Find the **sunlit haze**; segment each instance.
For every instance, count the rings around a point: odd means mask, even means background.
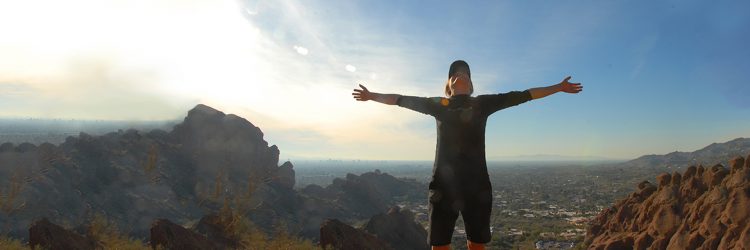
[[[561,93],[495,113],[487,123],[487,155],[489,159],[541,155],[588,158],[628,159],[642,155],[696,150],[711,143],[750,136],[750,49],[749,2],[668,1],[656,3],[645,1],[576,1],[554,2],[503,1],[459,2],[335,1],[113,0],[73,0],[65,1],[0,1],[0,118],[48,118],[118,120],[160,120],[181,119],[199,102],[243,117],[262,129],[268,142],[279,146],[283,159],[321,159],[431,160],[435,149],[435,119],[397,106],[355,101],[349,93],[360,83],[375,92],[422,96],[442,96],[449,64],[458,58],[470,63],[476,94],[498,93],[556,84],[568,75],[585,86],[582,93],[575,95]]]

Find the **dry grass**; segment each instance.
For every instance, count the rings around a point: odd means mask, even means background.
[[[22,250],[31,249],[27,246],[26,246],[19,240],[14,239],[6,237],[0,237],[0,249],[9,250],[17,250],[24,249]]]
[[[148,246],[138,239],[134,239],[122,234],[118,229],[117,225],[106,219],[106,217],[100,214],[96,214],[89,223],[88,228],[88,237],[95,240],[97,242],[105,249],[135,250],[150,249]]]
[[[240,197],[233,199],[225,198],[222,208],[218,211],[219,223],[221,228],[227,236],[238,241],[240,249],[256,250],[267,249],[292,250],[313,250],[322,249],[308,240],[291,235],[286,231],[286,227],[283,223],[277,226],[275,231],[272,235],[268,235],[261,230],[250,221],[243,213],[237,211],[246,211],[241,209],[237,209],[237,207],[243,207],[242,203],[247,201],[246,197]]]
[[[239,249],[244,249],[253,250],[258,249],[303,250],[322,249],[310,241],[289,234],[284,224],[277,225],[275,232],[270,235],[266,234],[251,222],[245,215],[244,211],[250,211],[256,207],[251,201],[252,195],[259,183],[264,181],[255,178],[249,177],[247,187],[236,187],[230,183],[225,183],[225,173],[220,171],[213,186],[213,190],[203,193],[208,194],[205,200],[218,203],[221,202],[221,207],[217,213],[219,219],[219,223],[224,234],[230,238],[239,241]],[[223,192],[227,186],[232,190],[242,190],[242,192],[232,193]]]
[[[234,210],[227,201],[226,205],[218,213],[220,219],[219,224],[223,226],[224,233],[239,242],[239,249],[256,250],[267,249],[290,250],[316,250],[323,249],[308,240],[291,235],[285,230],[286,226],[279,225],[274,233],[269,235],[258,229],[250,220]],[[96,214],[89,223],[87,237],[95,240],[102,249],[141,250],[152,249],[147,244],[138,239],[131,238],[118,230],[117,225],[108,220],[102,215]],[[19,240],[6,237],[0,237],[0,249],[6,249],[10,250],[19,249],[31,249]]]

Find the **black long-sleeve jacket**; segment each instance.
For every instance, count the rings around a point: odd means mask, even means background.
[[[496,111],[523,103],[532,99],[529,91],[513,91],[508,93],[473,96],[465,95],[455,95],[450,98],[402,96],[397,100],[397,105],[432,116],[436,119],[437,127],[437,139],[436,152],[432,180],[429,185],[429,189],[440,190],[449,197],[457,198],[476,192],[491,189],[486,163],[485,150],[485,128],[488,117]]]

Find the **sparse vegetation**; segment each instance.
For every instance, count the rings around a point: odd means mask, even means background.
[[[274,234],[268,235],[258,229],[245,217],[236,212],[228,208],[223,210],[219,213],[225,232],[239,240],[239,245],[238,249],[256,250],[268,249],[291,250],[313,250],[322,249],[309,240],[302,239],[289,234],[281,225]],[[104,249],[137,250],[141,250],[152,249],[147,244],[139,239],[132,238],[121,232],[117,229],[117,225],[106,219],[103,215],[98,214],[93,217],[89,223],[87,236],[97,242]],[[7,237],[0,237],[0,249],[6,250],[23,249],[31,249],[26,245],[19,240]]]
[[[16,200],[21,192],[24,184],[21,177],[19,173],[15,172],[12,176],[9,181],[8,186],[4,188],[0,186],[0,210],[8,215],[21,208],[22,208],[23,204],[19,205],[16,205]]]
[[[218,223],[223,234],[239,243],[238,249],[258,250],[265,249],[296,250],[305,250],[322,249],[309,240],[299,238],[289,233],[283,223],[279,224],[274,232],[270,234],[265,233],[252,223],[242,212],[252,209],[251,196],[256,187],[257,180],[250,178],[247,185],[243,188],[228,188],[234,191],[241,190],[245,192],[227,192],[226,176],[222,170],[215,179],[215,183],[208,186],[211,190],[201,195],[206,208],[221,206],[216,213],[218,217]],[[147,242],[128,236],[126,232],[121,232],[115,222],[110,220],[104,214],[96,214],[88,221],[87,230],[87,237],[94,240],[102,249],[113,249],[132,250],[151,249]],[[18,208],[14,205],[14,201],[22,189],[23,185],[22,178],[16,174],[11,177],[8,186],[0,189],[0,209],[5,213],[11,213]],[[0,237],[0,249],[30,249],[26,244],[17,239],[6,237]],[[71,228],[73,223],[66,221],[61,221],[62,227]],[[150,155],[147,165],[152,165],[154,161]]]
[[[88,228],[88,237],[93,239],[105,249],[137,250],[138,249],[150,249],[141,240],[131,238],[121,233],[116,225],[110,221],[104,216],[100,214],[96,214],[89,223]]]
[[[270,235],[266,234],[255,225],[246,217],[242,211],[247,211],[254,208],[251,202],[252,194],[258,186],[254,183],[261,181],[250,177],[244,191],[237,194],[222,192],[224,175],[223,171],[218,174],[212,195],[207,199],[211,202],[216,202],[222,199],[222,205],[217,214],[219,224],[223,233],[231,239],[236,239],[239,243],[240,249],[258,250],[265,249],[298,250],[321,249],[309,240],[302,239],[290,234],[283,223],[278,224],[275,231]]]
[[[148,176],[152,183],[157,184],[161,181],[161,177],[158,170],[158,165],[159,155],[158,150],[155,144],[152,144],[149,149],[147,155],[147,159],[143,163],[144,172]]]
[[[30,248],[26,246],[19,240],[6,237],[2,236],[4,237],[0,237],[0,249],[11,250],[30,249]]]
[[[228,176],[224,170],[219,170],[212,184],[198,185],[204,187],[198,192],[199,204],[210,212],[215,210],[217,217],[216,223],[224,236],[239,243],[238,249],[258,250],[267,249],[294,250],[322,249],[312,242],[295,236],[289,233],[283,222],[276,226],[276,230],[270,234],[265,233],[246,216],[244,211],[255,209],[257,205],[252,203],[252,195],[260,183],[269,181],[256,178],[252,175],[248,177],[247,186],[242,186],[228,181]],[[221,206],[218,210],[214,208]]]

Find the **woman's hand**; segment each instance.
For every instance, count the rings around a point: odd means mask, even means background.
[[[582,87],[580,83],[570,83],[571,76],[567,76],[564,80],[557,84],[545,87],[532,88],[528,90],[531,95],[532,99],[537,99],[545,97],[558,92],[574,93],[578,93],[582,91]]]
[[[571,76],[567,76],[563,81],[559,83],[560,87],[560,91],[568,93],[578,93],[582,91],[582,85],[579,83],[571,83],[567,80],[571,79]]]
[[[391,105],[396,105],[401,95],[395,94],[383,94],[379,93],[371,92],[363,85],[359,84],[360,89],[354,89],[352,95],[357,101],[365,101],[372,100],[381,103]]]
[[[365,101],[372,100],[375,98],[374,97],[373,93],[369,91],[366,87],[360,84],[359,85],[361,89],[354,89],[352,94],[354,98],[358,101]]]

